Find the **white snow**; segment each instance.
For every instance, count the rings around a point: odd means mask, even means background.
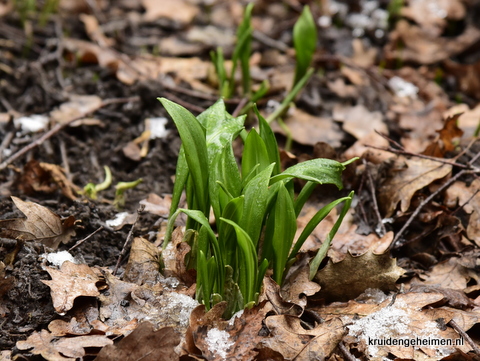
[[[14,120],[15,127],[21,127],[22,131],[26,133],[33,133],[41,131],[46,129],[48,125],[49,121],[48,117],[44,115],[33,114],[33,115],[18,118]]]
[[[207,337],[206,341],[210,352],[214,353],[220,357],[225,360],[226,358],[228,349],[234,345],[234,342],[230,340],[230,335],[225,331],[213,328],[207,332]]]
[[[69,261],[73,263],[77,263],[72,255],[67,251],[59,251],[59,252],[44,254],[41,255],[42,258],[46,259],[49,263],[58,267],[62,267],[61,266],[65,261]]]
[[[389,87],[394,91],[397,96],[402,97],[409,97],[416,100],[419,89],[412,83],[406,81],[398,76],[395,76],[388,80]]]

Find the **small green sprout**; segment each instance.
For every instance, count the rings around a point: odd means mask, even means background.
[[[136,180],[129,182],[119,182],[115,187],[116,191],[115,193],[115,197],[113,203],[114,205],[117,209],[122,208],[125,206],[125,196],[124,194],[126,190],[131,189],[135,187],[143,181],[143,180],[144,179],[140,178]]]
[[[112,182],[112,175],[109,167],[108,166],[104,166],[105,176],[105,180],[101,183],[99,184],[89,183],[84,187],[82,192],[81,193],[87,197],[93,200],[97,200],[97,193],[106,189],[109,188]]]
[[[296,53],[296,65],[295,76],[292,88],[304,77],[310,65],[317,45],[317,31],[313,17],[308,6],[305,6],[300,17],[294,26],[293,33],[293,40]]]
[[[259,130],[252,129],[249,133],[244,128],[245,116],[233,117],[226,110],[224,102],[220,100],[197,117],[181,106],[164,98],[159,99],[176,124],[182,143],[177,164],[171,209],[163,246],[167,246],[171,238],[177,216],[181,213],[188,215],[184,241],[190,243],[191,249],[187,263],[197,269],[196,299],[209,309],[215,304],[223,300],[228,304],[224,316],[229,317],[238,310],[255,304],[261,291],[262,281],[268,269],[273,270],[273,278],[278,284],[282,283],[290,266],[294,263],[298,252],[308,236],[336,205],[345,202],[340,216],[311,267],[311,271],[316,271],[350,205],[354,193],[339,199],[322,208],[309,222],[299,237],[295,239],[298,215],[317,184],[333,184],[342,189],[341,175],[346,166],[356,159],[342,163],[327,159],[315,159],[295,165],[281,172],[278,146],[274,134],[268,123],[255,108],[259,123]],[[244,144],[240,170],[234,155],[232,144],[239,135]],[[306,184],[298,195],[293,194],[293,178],[307,180]],[[185,191],[188,209],[179,207],[181,194]],[[216,220],[213,228],[209,223],[211,209]]]

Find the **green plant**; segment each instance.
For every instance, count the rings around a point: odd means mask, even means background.
[[[295,76],[293,84],[293,87],[304,77],[311,63],[317,44],[317,31],[313,17],[308,6],[305,6],[300,17],[294,26],[293,33],[293,40],[296,53],[296,65]]]
[[[197,300],[205,305],[207,309],[221,300],[227,301],[228,307],[225,313],[227,317],[243,307],[254,304],[257,300],[266,270],[272,268],[275,281],[281,284],[300,247],[319,222],[339,203],[350,201],[354,193],[339,199],[324,207],[314,216],[295,243],[296,220],[305,203],[317,184],[333,184],[341,188],[341,174],[346,165],[355,159],[342,163],[326,159],[316,159],[295,165],[281,172],[279,152],[274,134],[266,121],[255,108],[259,123],[259,132],[254,129],[247,133],[244,129],[245,116],[234,118],[226,111],[224,102],[220,100],[197,117],[179,105],[164,98],[159,99],[177,126],[182,142],[178,158],[172,204],[163,247],[168,245],[172,234],[176,217],[182,212],[187,215],[185,238],[192,248],[187,266],[197,269]],[[233,153],[232,142],[241,134],[244,145],[240,170]],[[293,188],[293,178],[298,178],[308,181],[296,198]],[[188,209],[179,208],[180,196],[185,189]],[[215,226],[211,226],[209,222],[210,209],[214,210]],[[337,230],[334,226],[330,240]],[[339,225],[344,214],[336,221]]]

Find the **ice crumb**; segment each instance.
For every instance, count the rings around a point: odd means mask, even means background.
[[[162,311],[167,314],[175,314],[176,321],[183,327],[187,327],[189,323],[190,315],[194,308],[200,304],[196,300],[186,295],[174,292],[170,292],[167,296],[167,302],[165,302],[166,306]]]
[[[243,314],[244,312],[243,308],[242,310],[240,310],[233,315],[229,321],[229,325],[232,326],[233,326],[236,318],[240,318]]]
[[[44,254],[41,255],[42,258],[46,259],[49,263],[58,267],[61,267],[62,265],[65,261],[69,261],[73,263],[77,263],[72,255],[67,251],[59,251],[59,252]]]
[[[150,139],[162,138],[166,137],[169,133],[169,129],[168,131],[165,127],[168,121],[167,118],[163,117],[157,117],[155,118],[148,118],[150,134]]]
[[[396,95],[400,97],[409,97],[416,100],[419,89],[412,83],[406,81],[398,76],[393,76],[388,82],[389,86]]]
[[[220,357],[225,360],[226,358],[228,349],[234,345],[234,342],[230,340],[230,335],[225,331],[220,330],[215,328],[211,328],[207,333],[206,341],[210,352],[214,353]]]
[[[32,115],[18,118],[14,120],[15,127],[21,127],[22,131],[28,133],[33,133],[41,131],[46,129],[49,122],[49,117],[42,115],[34,114]]]
[[[114,228],[115,227],[122,225],[124,221],[129,214],[128,212],[121,212],[117,214],[116,214],[115,218],[111,220],[108,220],[105,222],[107,226]]]

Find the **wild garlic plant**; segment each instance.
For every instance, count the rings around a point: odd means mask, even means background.
[[[159,99],[177,126],[182,143],[178,159],[170,215],[164,242],[164,248],[169,244],[177,216],[181,213],[187,214],[185,239],[191,246],[189,265],[197,270],[196,299],[210,309],[216,302],[227,301],[226,318],[242,308],[254,305],[261,290],[263,278],[269,268],[273,271],[273,278],[278,284],[282,283],[288,269],[308,236],[336,205],[345,202],[339,218],[312,264],[311,279],[325,254],[335,233],[351,203],[353,192],[349,196],[340,198],[329,204],[316,213],[296,240],[297,217],[317,184],[333,184],[342,189],[341,175],[346,165],[356,159],[342,163],[327,159],[315,159],[300,163],[281,172],[278,146],[272,129],[255,108],[259,123],[259,130],[251,129],[248,133],[244,128],[245,116],[233,117],[226,110],[224,102],[220,100],[196,117],[183,107],[164,98]],[[238,136],[243,140],[243,152],[240,166],[234,155],[232,143]],[[295,197],[293,181],[294,177],[308,181],[299,194]],[[179,208],[180,198],[185,190],[188,208]],[[212,226],[208,220],[212,209],[216,223]]]

